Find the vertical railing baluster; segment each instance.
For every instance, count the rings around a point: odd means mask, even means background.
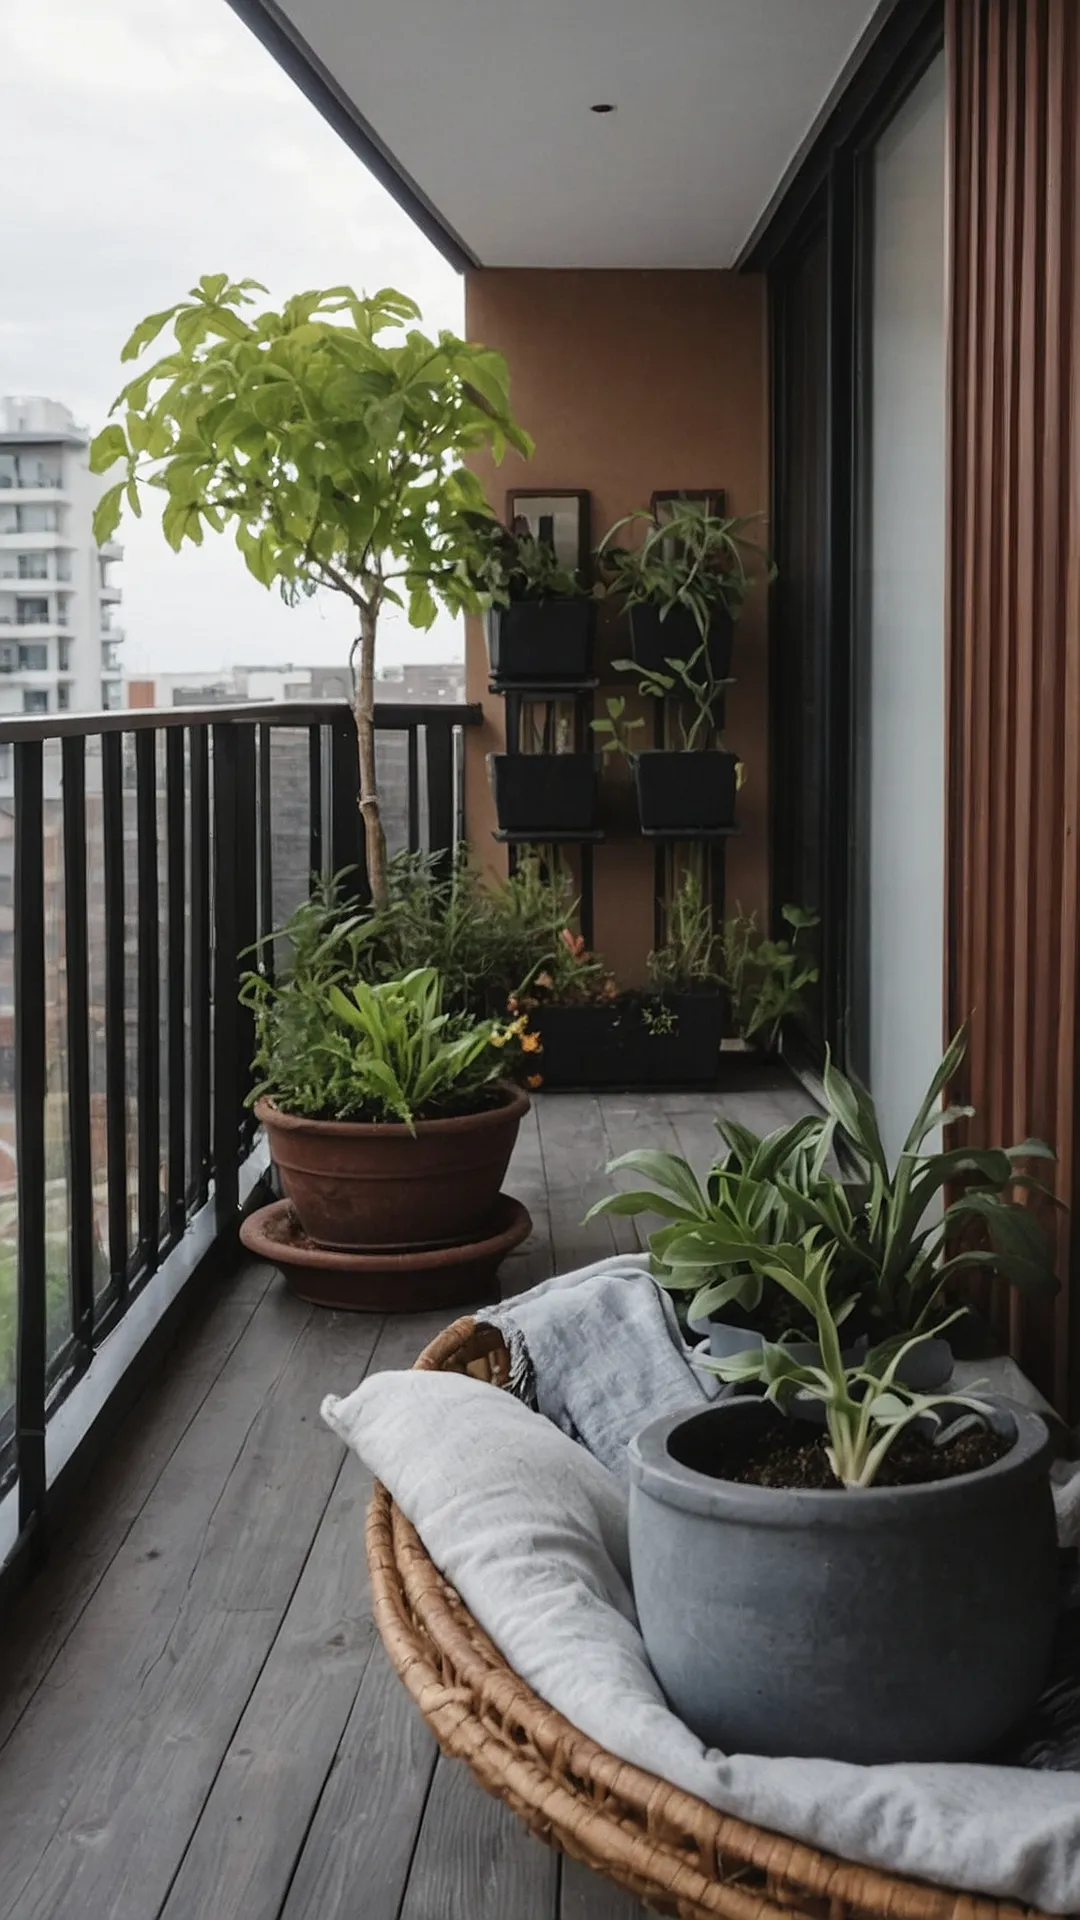
[[[175,1243],[185,1230],[187,1179],[186,1156],[187,1075],[187,1038],[185,1028],[185,976],[187,908],[185,827],[185,741],[182,729],[171,728],[165,734],[167,931],[166,968],[167,1030],[166,1048],[168,1097],[167,1142],[168,1168],[168,1240]]]
[[[127,1295],[128,1233],[126,1098],[125,958],[124,808],[121,732],[102,735],[102,805],[104,854],[106,1123],[110,1286],[117,1301]]]
[[[258,934],[260,941],[260,961],[269,978],[273,980],[274,966],[273,943],[268,938],[274,927],[272,826],[272,752],[273,730],[269,724],[262,724],[258,731]]]
[[[45,977],[43,748],[39,742],[19,742],[14,749],[15,860],[14,865],[14,989],[16,1044],[15,1075],[18,1218],[17,1239],[17,1312],[15,1410],[20,1532],[43,1527],[46,1490],[45,1427],[47,1348],[46,1291],[46,1164],[45,1141],[46,1052],[46,981]]]
[[[94,1323],[94,1214],[90,1059],[85,735],[65,737],[61,747],[62,783],[64,894],[64,960],[66,991],[67,1103],[67,1139],[70,1255],[69,1270],[72,1330],[85,1362],[92,1352]]]
[[[331,729],[331,868],[334,873],[349,870],[347,892],[361,902],[369,899],[369,891],[362,821],[359,809],[359,775],[355,726],[349,714],[334,718]]]
[[[135,735],[137,851],[136,925],[137,929],[137,1028],[138,1256],[140,1269],[151,1273],[157,1268],[161,1231],[160,1130],[161,1089],[160,1056],[160,906],[158,881],[157,776],[157,734],[143,729]]]
[[[227,722],[213,725],[213,824],[212,847],[213,901],[213,942],[212,953],[213,1011],[212,1163],[217,1230],[220,1235],[233,1232],[238,1205],[238,1164],[239,1132],[236,1100],[239,1016],[237,999],[238,967],[238,851],[236,834],[238,795],[238,729]],[[250,846],[244,856],[250,860]]]
[[[410,853],[418,853],[420,846],[419,754],[418,747],[418,726],[414,723],[409,726],[407,733],[407,817],[408,849]]]
[[[452,854],[454,833],[454,809],[451,742],[449,725],[428,722],[425,727],[428,823],[428,848],[430,853],[444,855],[448,861]]]
[[[237,796],[236,801],[236,904],[237,908],[234,993],[238,991],[240,974],[254,963],[253,947],[258,934],[257,869],[257,780],[256,727],[237,724],[236,761]],[[256,1122],[244,1103],[251,1084],[251,1062],[254,1049],[254,1016],[250,1009],[238,1006],[236,1017],[236,1046],[232,1084],[238,1143],[253,1137]]]
[[[323,792],[322,769],[322,730],[317,723],[309,727],[309,880],[323,874]]]
[[[207,1201],[211,1151],[211,996],[212,990],[210,888],[210,814],[209,729],[204,722],[189,729],[191,843],[190,856],[190,1021],[191,1043],[191,1202],[199,1207]]]

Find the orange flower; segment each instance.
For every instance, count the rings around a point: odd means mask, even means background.
[[[542,1043],[540,1035],[534,1032],[526,1032],[521,1039],[522,1050],[529,1053],[536,1053],[542,1051]]]
[[[537,1073],[527,1077],[526,1086],[531,1090],[535,1090],[541,1087],[543,1083],[542,1075]]]

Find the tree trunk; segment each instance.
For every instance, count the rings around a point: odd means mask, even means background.
[[[367,870],[373,905],[379,911],[388,905],[386,845],[380,814],[377,786],[374,714],[374,679],[376,624],[376,613],[365,609],[361,614],[359,665],[354,687],[354,719],[357,733],[360,797],[359,804],[364,826]]]

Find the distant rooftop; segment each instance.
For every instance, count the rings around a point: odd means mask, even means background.
[[[47,441],[87,444],[89,432],[77,422],[69,409],[62,403],[40,396],[0,396],[0,439],[25,443]]]

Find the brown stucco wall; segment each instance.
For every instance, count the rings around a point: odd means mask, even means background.
[[[594,544],[618,516],[649,503],[654,489],[724,487],[730,514],[763,510],[769,497],[765,291],[763,278],[724,272],[551,271],[483,269],[467,276],[468,336],[501,351],[509,361],[513,411],[537,444],[531,463],[510,455],[499,468],[487,458],[476,466],[500,515],[509,485],[589,489]],[[738,806],[742,833],[728,845],[727,898],[765,915],[768,897],[768,752],[765,596],[759,590],[747,607],[737,635],[734,671],[739,680],[728,702],[727,744],[745,759],[747,775]],[[596,850],[595,944],[627,983],[640,979],[653,935],[653,853],[637,832],[625,769],[605,768],[609,838]],[[505,852],[491,838],[494,816],[484,756],[503,747],[503,701],[488,693],[486,655],[479,621],[468,623],[467,697],[484,705],[485,725],[467,733],[466,812],[469,841],[494,872],[505,871]],[[627,651],[610,610],[602,610],[600,661]]]

